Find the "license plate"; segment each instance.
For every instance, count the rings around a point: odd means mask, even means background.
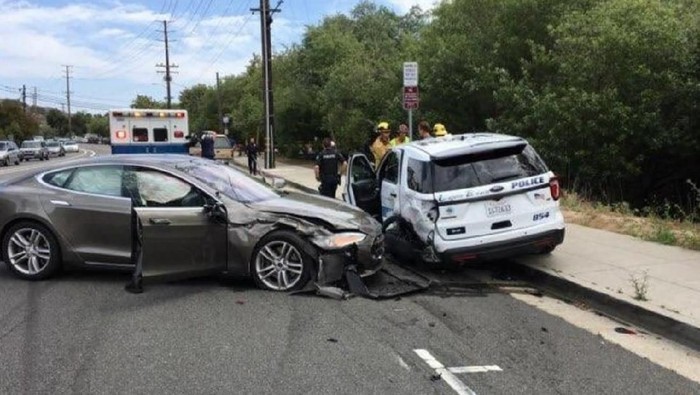
[[[506,202],[488,202],[486,206],[486,213],[488,217],[494,217],[508,215],[511,213],[511,205]]]

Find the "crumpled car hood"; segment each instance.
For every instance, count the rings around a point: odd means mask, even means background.
[[[368,234],[381,233],[381,225],[368,214],[357,208],[347,205],[340,201],[336,201],[305,193],[290,192],[282,197],[252,204],[251,207],[261,211],[297,217],[317,219],[329,224],[337,230],[359,230]]]

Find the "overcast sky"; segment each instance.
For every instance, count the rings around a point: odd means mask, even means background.
[[[127,107],[137,94],[145,94],[164,101],[166,92],[163,75],[156,72],[155,64],[164,63],[163,20],[169,19],[170,63],[178,65],[171,87],[174,101],[182,89],[197,83],[213,84],[217,70],[222,76],[242,72],[254,53],[260,53],[260,16],[249,11],[259,6],[259,0],[34,0],[0,0],[0,98],[19,98],[22,85],[27,86],[27,102],[31,104],[35,86],[39,105],[58,108],[64,103],[66,90],[65,65],[70,65],[72,112],[86,110],[92,112],[119,107]],[[280,50],[291,44],[299,42],[306,25],[317,25],[325,16],[349,12],[360,0],[285,0],[274,18],[272,36],[273,50]],[[377,4],[384,5],[402,15],[414,4],[428,10],[435,0],[376,0]],[[269,0],[273,7],[278,0]]]

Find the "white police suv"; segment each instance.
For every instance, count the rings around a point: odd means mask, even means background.
[[[384,224],[388,250],[403,257],[420,255],[424,261],[459,265],[473,261],[499,259],[529,253],[549,253],[563,241],[565,230],[564,220],[559,208],[560,189],[558,180],[526,140],[518,137],[489,133],[476,133],[433,138],[402,145],[395,148],[386,155],[375,172],[367,157],[361,154],[353,154],[349,159],[344,200],[376,216]]]

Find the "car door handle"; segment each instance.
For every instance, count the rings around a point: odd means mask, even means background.
[[[57,206],[71,206],[71,204],[66,201],[60,200],[50,200],[51,203]]]
[[[390,196],[393,197],[397,197],[397,194],[395,193],[390,193]]]
[[[163,218],[150,218],[149,221],[151,224],[156,225],[170,225],[171,223],[171,221],[167,219]]]

